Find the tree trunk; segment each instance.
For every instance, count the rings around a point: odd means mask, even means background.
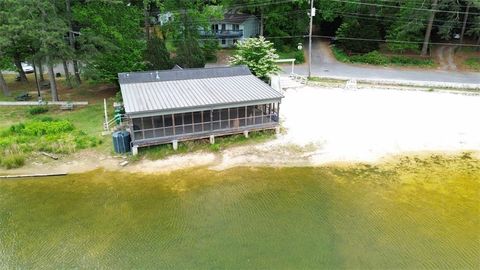
[[[55,76],[53,68],[53,64],[51,62],[49,57],[48,56],[46,60],[47,62],[49,79],[50,83],[50,87],[51,91],[52,101],[58,101],[57,84],[56,86]]]
[[[70,88],[72,87],[71,82],[71,78],[68,67],[68,63],[64,60],[63,62],[63,66],[65,75],[65,80],[66,82],[68,87]]]
[[[264,12],[262,7],[260,17],[260,36],[264,36]]]
[[[0,87],[2,91],[5,96],[10,96],[11,94],[5,80],[1,71],[0,69]]]
[[[76,52],[75,45],[74,36],[72,24],[71,13],[71,0],[65,0],[66,4],[66,10],[68,22],[69,30],[68,39],[69,37],[69,44],[75,56],[75,50]],[[78,62],[76,59],[73,59],[73,66],[76,84],[77,85],[81,84],[80,71],[79,73]]]
[[[470,7],[470,2],[468,2],[465,13],[464,18],[463,24],[460,37],[460,43],[463,43],[464,36],[468,19]]]
[[[23,82],[28,82],[28,80],[24,71],[21,64],[21,60],[18,54],[15,54],[14,57],[14,63],[20,76],[20,81]]]
[[[75,80],[78,86],[82,82],[81,79],[78,65],[78,61],[76,60],[71,61],[73,62],[73,66],[74,70]]]
[[[421,53],[421,56],[426,56],[428,51],[428,47],[430,39],[432,29],[434,20],[435,18],[436,10],[438,2],[438,0],[433,0],[432,6],[432,10],[433,10],[430,16],[427,28],[425,35],[425,37]]]
[[[39,61],[38,59],[38,64],[39,72],[40,82],[41,82],[45,81],[43,67],[41,59]]]
[[[147,42],[149,39],[150,41],[150,32],[149,15],[148,9],[149,7],[148,2],[149,2],[148,0],[144,0],[144,25],[146,37]]]

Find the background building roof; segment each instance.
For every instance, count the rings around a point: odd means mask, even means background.
[[[283,98],[282,94],[251,74],[248,68],[244,66],[191,69],[160,71],[125,73],[119,73],[119,80],[125,108],[127,114],[132,114],[144,115],[199,110],[220,107],[241,106],[249,104],[258,104],[262,102],[277,101]]]

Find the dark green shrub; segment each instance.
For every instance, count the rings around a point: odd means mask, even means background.
[[[300,64],[305,62],[305,58],[303,50],[297,50],[295,53],[295,57],[297,65],[298,64]]]
[[[44,113],[48,112],[49,108],[46,106],[33,106],[28,108],[28,113],[31,115],[35,115]]]
[[[332,51],[335,57],[338,61],[346,63],[350,63],[351,62],[348,55],[342,50],[336,47],[332,47]]]
[[[355,63],[361,63],[379,65],[385,65],[389,63],[390,62],[388,57],[382,54],[377,51],[372,51],[372,52],[365,54],[361,55],[357,55],[350,57],[350,60]]]
[[[123,97],[121,93],[121,91],[118,91],[115,95],[115,102],[123,102]]]
[[[390,62],[393,64],[398,65],[403,65],[422,66],[431,66],[435,63],[430,59],[422,59],[404,56],[393,56],[390,58]]]

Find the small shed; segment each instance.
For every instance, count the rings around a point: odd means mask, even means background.
[[[261,80],[254,76],[246,66],[203,68],[195,69],[179,69],[164,71],[119,73],[119,81],[132,142],[132,150],[135,155],[139,147],[170,143],[176,144],[180,141],[209,138],[213,141],[215,136],[229,135],[257,130],[277,129],[279,125],[279,113],[282,94]]]

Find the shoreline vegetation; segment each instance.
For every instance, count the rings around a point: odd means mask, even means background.
[[[380,52],[376,50],[368,53],[362,54],[349,55],[339,48],[332,46],[332,52],[336,59],[341,62],[345,63],[358,64],[364,64],[386,66],[410,67],[431,68],[436,68],[437,64],[432,59],[428,58],[422,58],[409,56],[397,55],[387,55]]]
[[[353,163],[360,162],[375,163],[395,156],[440,155],[463,155],[470,152],[477,157],[476,131],[472,130],[468,135],[470,139],[460,146],[458,136],[452,133],[447,144],[432,139],[431,135],[425,135],[412,141],[397,132],[404,133],[402,126],[390,126],[395,123],[383,122],[391,127],[379,130],[373,122],[361,128],[372,130],[359,139],[365,147],[352,145],[348,148],[339,145],[351,144],[356,136],[348,136],[354,127],[334,125],[334,119],[355,125],[373,117],[379,117],[374,106],[385,103],[391,115],[386,117],[409,119],[409,126],[416,125],[420,129],[423,124],[417,123],[422,116],[414,111],[426,110],[422,100],[429,100],[433,102],[429,110],[439,119],[456,118],[449,114],[444,116],[440,107],[436,106],[445,102],[456,107],[459,115],[465,110],[471,112],[478,96],[453,95],[446,92],[387,90],[383,91],[366,87],[358,91],[344,91],[341,81],[333,80],[326,82],[340,84],[332,90],[332,86],[307,86],[301,91],[289,91],[282,107],[283,114],[281,135],[277,136],[272,132],[252,132],[248,139],[241,135],[216,138],[216,144],[212,145],[207,141],[198,141],[179,143],[179,150],[174,151],[170,144],[141,149],[139,156],[117,155],[112,151],[111,136],[102,136],[103,110],[103,102],[93,100],[87,107],[79,107],[71,111],[63,111],[54,106],[48,106],[48,110],[34,110],[30,107],[0,107],[0,149],[3,155],[1,159],[0,174],[13,174],[61,172],[80,173],[102,168],[111,171],[121,171],[159,173],[195,167],[207,167],[217,170],[240,166],[275,167],[317,166],[332,163]],[[321,118],[314,128],[305,121],[305,116],[313,113],[330,116]],[[354,111],[363,112],[361,116],[352,115],[333,105],[341,101]],[[382,102],[373,104],[371,109],[365,110],[366,106],[358,104],[380,98]],[[109,115],[113,115],[113,95],[108,98]],[[403,111],[400,102],[410,102],[411,111]],[[428,133],[451,133],[440,126]],[[464,118],[458,129],[465,128],[471,117]],[[399,140],[394,151],[390,151],[392,139]],[[58,155],[57,161],[40,152]],[[413,145],[420,145],[417,141],[423,142],[423,147]],[[412,104],[412,97],[417,101]],[[126,161],[129,165],[121,166]],[[441,145],[438,149],[435,144]]]

